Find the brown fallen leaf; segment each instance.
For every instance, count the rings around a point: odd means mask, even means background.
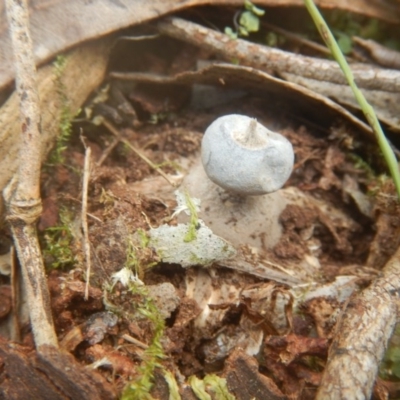
[[[172,77],[155,75],[143,73],[133,73],[111,72],[109,77],[119,80],[163,85],[174,84],[186,85],[197,84],[207,84],[222,88],[236,88],[261,92],[276,103],[278,99],[288,108],[294,111],[304,119],[312,121],[325,127],[329,127],[340,119],[346,121],[365,134],[366,139],[372,139],[372,133],[369,127],[342,107],[324,96],[319,95],[301,86],[280,80],[265,72],[250,67],[219,63],[208,66],[197,71],[190,71],[178,74]]]

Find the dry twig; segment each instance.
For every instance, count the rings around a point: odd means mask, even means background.
[[[145,350],[149,347],[148,345],[142,342],[127,334],[123,334],[122,337],[125,340]]]
[[[112,140],[112,141],[106,148],[103,152],[100,158],[96,163],[96,166],[99,167],[101,166],[111,153],[114,149],[120,142],[120,137],[117,137]]]
[[[6,8],[12,41],[16,74],[16,86],[20,101],[21,126],[22,142],[17,175],[5,189],[4,196],[8,206],[8,217],[22,269],[24,283],[27,293],[30,311],[30,316],[36,347],[39,352],[44,352],[47,346],[58,347],[57,338],[54,329],[50,305],[50,300],[43,262],[38,242],[35,222],[41,214],[42,208],[39,185],[40,179],[41,157],[40,153],[41,145],[39,99],[36,86],[36,72],[28,26],[28,8],[25,0],[6,0]]]
[[[158,23],[158,29],[161,33],[212,51],[229,61],[236,58],[242,65],[249,66],[273,73],[290,73],[315,80],[347,85],[346,81],[340,68],[336,62],[327,60],[304,56],[253,43],[240,39],[231,39],[226,35],[188,21],[178,18],[169,18]],[[357,84],[360,88],[382,90],[389,92],[398,92],[400,88],[400,71],[377,68],[364,64],[356,63],[351,65]]]
[[[88,191],[90,172],[91,151],[90,147],[86,145],[83,138],[81,137],[82,142],[85,148],[85,156],[83,176],[82,193],[82,198],[81,219],[83,238],[83,247],[85,256],[86,270],[85,300],[88,300],[89,296],[90,277],[91,271],[91,256],[89,236],[88,230],[87,213],[87,207]]]
[[[18,313],[20,308],[20,286],[21,282],[20,275],[18,270],[16,256],[15,251],[15,247],[11,246],[10,252],[11,268],[11,272],[10,276],[11,282],[12,309],[12,317],[11,327],[12,325],[11,334],[11,339],[16,342],[20,342],[21,339],[20,334],[20,328],[19,317]]]

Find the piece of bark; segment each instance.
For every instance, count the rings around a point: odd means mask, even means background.
[[[226,378],[229,391],[235,395],[236,399],[241,400],[255,399],[256,400],[282,400],[286,398],[272,380],[266,376],[258,372],[258,364],[255,358],[247,355],[240,349],[236,349],[231,355],[226,362],[223,376]]]
[[[359,294],[353,295],[348,304],[338,324],[335,338],[330,349],[328,361],[318,393],[316,398],[320,400],[370,399],[373,387],[378,371],[378,367],[383,357],[389,339],[393,331],[399,310],[400,272],[400,246],[382,271],[382,276]]]
[[[62,353],[47,351],[40,355],[29,348],[8,342],[0,337],[0,399],[19,400],[23,399],[36,400],[84,400],[112,399],[116,398],[116,394],[108,383],[96,372],[83,367],[75,361],[73,357]]]

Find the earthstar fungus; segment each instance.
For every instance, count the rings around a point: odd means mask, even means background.
[[[233,114],[217,118],[207,129],[203,137],[201,155],[191,167],[182,184],[191,196],[200,200],[201,208],[199,216],[214,233],[228,241],[237,249],[246,244],[250,250],[258,254],[274,247],[280,240],[282,233],[282,227],[279,221],[279,216],[291,200],[291,196],[286,193],[286,189],[279,190],[289,177],[293,167],[294,156],[292,146],[286,138],[269,130],[252,118],[241,115]]]
[[[292,171],[294,160],[294,155],[292,145],[286,138],[279,134],[271,131],[252,118],[237,114],[233,114],[219,117],[207,128],[202,141],[201,157],[204,169],[210,179],[219,186],[232,193],[246,196],[261,195],[273,192],[281,188],[289,177]]]

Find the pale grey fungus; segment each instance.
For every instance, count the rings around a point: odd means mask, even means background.
[[[254,119],[243,115],[233,114],[221,117],[215,120],[207,129],[202,140],[201,158],[205,170],[209,178],[215,183],[230,192],[242,195],[261,195],[273,192],[281,188],[290,176],[293,168],[294,154],[291,143],[283,136],[268,129]]]

